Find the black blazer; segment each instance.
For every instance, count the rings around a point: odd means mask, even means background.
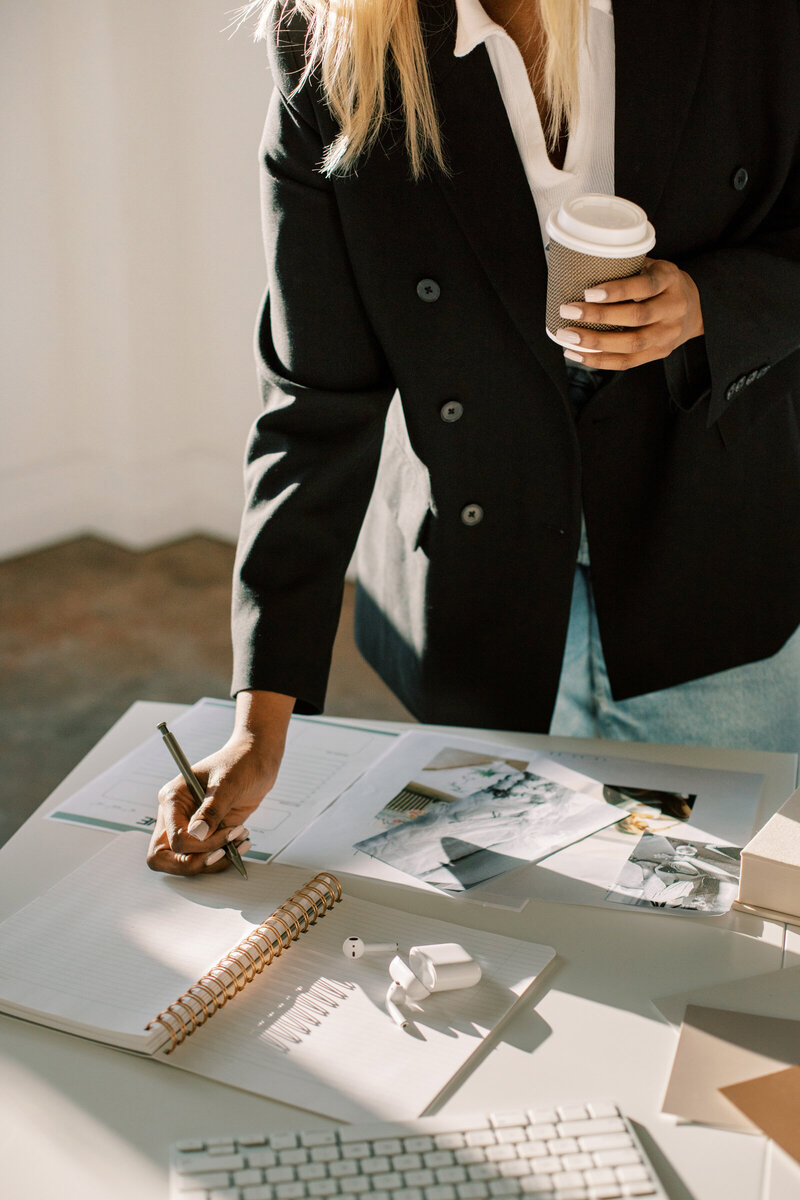
[[[546,731],[557,691],[583,505],[599,624],[614,697],[623,699],[772,655],[800,622],[800,9],[792,0],[616,0],[616,192],[645,208],[658,234],[653,256],[676,261],[698,284],[706,331],[664,359],[613,375],[575,422],[570,408],[563,352],[544,334],[545,260],[534,206],[485,48],[456,60],[452,0],[420,0],[450,170],[413,183],[396,124],[350,178],[327,180],[317,166],[336,129],[315,82],[293,91],[302,68],[303,23],[293,18],[270,57],[277,84],[262,143],[264,232],[269,276],[256,344],[266,406],[252,433],[234,599],[235,685],[294,694],[301,712],[321,709],[346,568],[380,468],[365,527],[357,623],[361,649],[412,711],[425,721]]]

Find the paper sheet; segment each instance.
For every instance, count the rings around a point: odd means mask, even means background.
[[[758,1016],[752,1014],[688,1005],[686,1011],[662,1107],[663,1111],[686,1119],[746,1132],[757,1132],[756,1127],[719,1089],[767,1073],[800,1063],[800,1021]]]
[[[758,1129],[775,1142],[800,1165],[800,1067],[795,1066],[782,1071],[758,1077],[720,1089],[723,1095],[741,1111]]]
[[[264,861],[271,858],[321,812],[394,742],[395,734],[325,721],[317,718],[293,717],[290,723],[284,757],[275,786],[248,821],[252,846],[245,858]],[[157,732],[148,740],[66,800],[49,815],[54,819],[101,827],[116,831],[138,830],[150,833],[155,825],[158,789],[176,774],[175,765]],[[170,724],[190,762],[196,762],[223,745],[233,729],[234,702],[204,698]]]

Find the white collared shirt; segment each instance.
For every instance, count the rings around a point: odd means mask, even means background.
[[[456,0],[457,18],[455,57],[464,57],[485,42],[512,131],[538,213],[543,240],[546,245],[545,221],[549,213],[567,199],[585,192],[614,193],[615,54],[611,0],[590,0],[587,24],[587,38],[582,41],[579,65],[579,113],[576,128],[570,132],[563,171],[550,163],[538,110],[523,58],[515,42],[505,30],[489,18],[479,0]]]

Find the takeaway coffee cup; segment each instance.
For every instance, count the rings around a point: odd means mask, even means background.
[[[619,329],[623,327],[568,320],[560,316],[559,309],[562,304],[584,302],[584,290],[612,279],[629,277],[640,272],[647,252],[655,245],[655,232],[642,208],[622,198],[598,193],[586,193],[566,201],[547,218],[546,229],[549,240],[546,315],[546,332],[557,342],[556,331],[567,326],[603,330]]]

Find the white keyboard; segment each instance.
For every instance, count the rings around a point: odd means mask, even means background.
[[[495,1197],[524,1197],[545,1200],[616,1200],[631,1197],[668,1200],[629,1122],[611,1102],[568,1105],[550,1109],[510,1111],[477,1118],[443,1115],[394,1124],[350,1125],[309,1131],[209,1138],[180,1142],[171,1148],[171,1200],[300,1200],[335,1197],[339,1200],[488,1200]]]

